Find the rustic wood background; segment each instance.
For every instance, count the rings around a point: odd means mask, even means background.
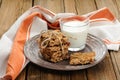
[[[35,5],[39,5],[48,9],[56,13],[65,12],[70,12],[75,13],[79,15],[81,15],[92,11],[97,10],[104,7],[108,7],[118,20],[120,20],[120,0],[0,0],[0,38],[10,27],[19,17],[21,15],[27,10],[33,6]],[[120,50],[118,51],[108,51],[108,53],[104,60],[95,66],[87,69],[75,71],[66,71],[68,72],[62,71],[58,71],[46,69],[38,66],[32,63],[29,63],[26,67],[17,78],[16,80],[120,80]]]

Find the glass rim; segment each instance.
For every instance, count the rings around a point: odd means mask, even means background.
[[[84,22],[85,24],[77,26],[73,26],[76,27],[83,27],[87,25],[89,25],[90,21],[89,18],[84,19],[86,20],[81,21],[76,19],[67,21],[65,21],[61,19],[60,22],[60,27],[62,27],[63,26],[65,22],[76,21]],[[70,25],[71,26],[65,25],[67,27],[74,27]]]

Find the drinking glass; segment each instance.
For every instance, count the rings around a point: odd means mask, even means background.
[[[62,32],[67,36],[70,43],[70,47],[68,48],[70,52],[71,51],[78,51],[84,49],[86,45],[86,41],[88,33],[89,25],[89,19],[84,17],[80,17],[76,16],[79,18],[74,17],[76,18],[73,17],[72,19],[72,17],[68,18],[64,18],[60,20],[60,26],[61,32]]]

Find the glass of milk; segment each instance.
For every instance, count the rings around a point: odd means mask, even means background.
[[[82,20],[72,19],[74,20],[70,19],[72,20],[61,19],[60,21],[60,25],[61,31],[62,32],[68,37],[70,44],[69,51],[77,51],[81,50],[85,48],[88,31],[89,25],[89,19]]]

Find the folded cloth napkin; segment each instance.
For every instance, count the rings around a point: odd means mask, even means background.
[[[60,29],[59,24],[59,19],[64,18],[72,17],[73,18],[77,16],[73,13],[62,13],[56,14],[46,9],[39,6],[35,6],[27,11],[21,16],[18,19],[11,27],[7,32],[2,35],[0,42],[0,63],[0,78],[2,79],[9,80],[13,80],[18,76],[21,71],[26,65],[29,61],[25,56],[23,51],[25,42],[32,37],[40,33],[40,31],[45,30],[49,29],[47,28],[56,29]],[[106,44],[108,48],[109,49],[114,50],[118,50],[120,42],[119,43],[120,38],[119,34],[120,34],[119,30],[120,32],[119,22],[112,14],[107,8],[102,8],[102,9],[89,13],[83,16],[90,18],[91,26],[89,32],[90,33],[102,39]]]

